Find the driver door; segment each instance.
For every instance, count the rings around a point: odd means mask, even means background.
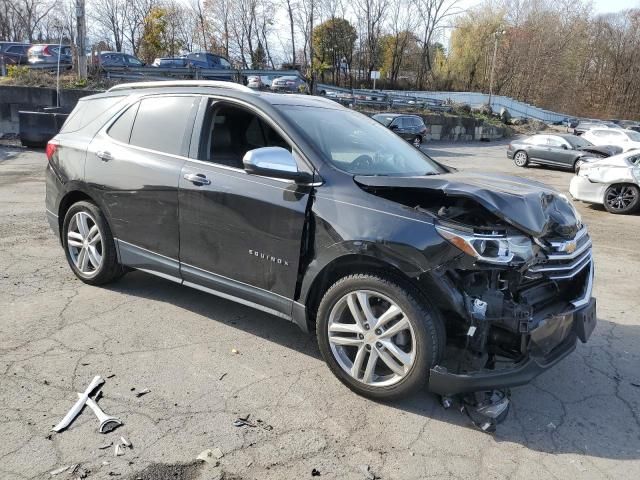
[[[280,316],[289,317],[295,292],[303,232],[311,187],[300,186],[292,181],[247,174],[243,168],[242,158],[247,151],[264,146],[282,146],[291,150],[291,146],[277,132],[267,119],[252,111],[228,102],[216,102],[205,99],[201,107],[199,139],[191,143],[196,146],[182,168],[179,187],[180,257],[182,278],[186,284],[247,303]],[[299,162],[300,170],[305,167]]]

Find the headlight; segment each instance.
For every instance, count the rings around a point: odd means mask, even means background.
[[[485,235],[462,231],[447,226],[437,225],[435,227],[437,231],[442,237],[467,254],[481,261],[496,264],[523,263],[531,260],[534,256],[533,246],[530,238],[524,235],[514,235],[510,236],[504,235]]]

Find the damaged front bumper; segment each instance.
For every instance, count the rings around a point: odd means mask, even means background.
[[[553,271],[554,278],[570,282],[575,279],[577,269],[582,270],[581,278],[583,282],[578,295],[571,301],[564,303],[558,303],[536,312],[529,322],[532,327],[523,336],[526,340],[522,357],[514,360],[506,359],[492,363],[491,368],[469,369],[440,365],[435,366],[430,370],[429,390],[444,397],[481,391],[502,390],[528,383],[543,372],[555,365],[574,350],[578,340],[586,343],[596,326],[596,300],[592,296],[594,270],[589,241],[588,249],[581,253],[579,248],[572,257],[569,263],[562,267],[555,266],[552,268],[571,268],[571,275],[564,275],[562,270]],[[508,365],[498,369],[497,365]]]
[[[592,297],[586,305],[564,313],[547,317],[539,327],[531,332],[533,342],[539,346],[539,352],[550,345],[555,344],[548,354],[539,356],[531,354],[528,358],[508,368],[481,371],[461,374],[451,373],[443,366],[436,366],[431,369],[429,383],[429,391],[445,396],[480,391],[502,389],[526,384],[539,375],[556,364],[575,350],[578,338],[585,344],[595,327],[596,321],[596,300]]]

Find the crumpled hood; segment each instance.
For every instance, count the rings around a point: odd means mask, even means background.
[[[405,177],[391,176],[355,176],[354,180],[362,186],[372,188],[397,188],[422,189],[441,193],[446,196],[467,198],[476,202],[493,214],[522,231],[536,237],[543,237],[549,234],[568,237],[574,236],[578,229],[578,221],[573,207],[566,198],[550,187],[539,182],[501,174],[486,174],[471,172],[456,172],[438,175]]]
[[[623,149],[619,146],[607,145],[590,145],[588,146],[579,147],[578,150],[593,153],[603,154],[609,156],[615,155],[621,153]]]

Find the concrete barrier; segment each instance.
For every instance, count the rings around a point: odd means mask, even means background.
[[[19,111],[42,111],[47,107],[53,107],[57,106],[57,99],[56,90],[52,88],[13,86],[0,86],[0,137],[4,134],[19,134]],[[81,97],[97,93],[96,91],[71,89],[69,90],[61,90],[60,97],[60,106],[70,112]]]

